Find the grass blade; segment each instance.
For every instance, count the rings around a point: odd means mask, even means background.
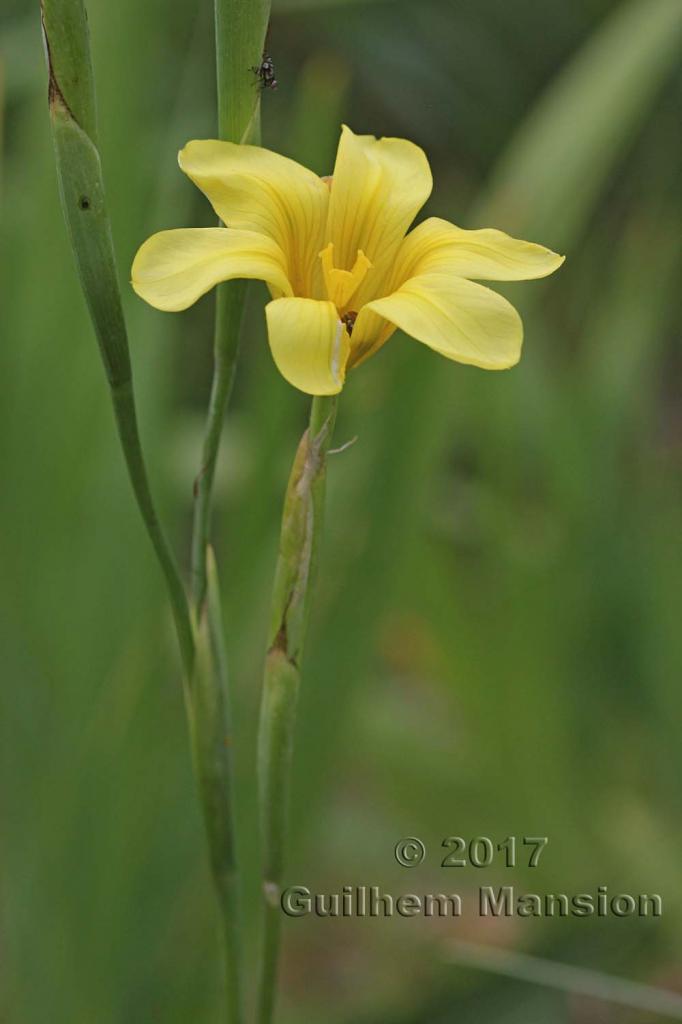
[[[454,942],[449,947],[450,959],[457,964],[527,982],[560,990],[573,995],[583,996],[632,1008],[682,1021],[682,996],[676,993],[590,969],[544,959],[514,951],[464,942]]]

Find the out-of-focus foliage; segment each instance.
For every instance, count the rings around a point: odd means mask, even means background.
[[[399,336],[352,378],[344,392],[338,436],[359,441],[331,461],[327,536],[301,705],[291,880],[324,892],[363,882],[397,892],[472,891],[480,884],[516,884],[520,890],[662,892],[666,906],[662,920],[294,920],[287,928],[283,1018],[291,1024],[646,1021],[644,1016],[458,968],[445,953],[450,935],[507,946],[672,988],[681,987],[682,909],[679,886],[682,669],[681,425],[674,313],[679,302],[679,55],[682,7],[677,0],[444,0],[335,4],[281,0],[268,38],[281,88],[264,96],[264,140],[324,173],[332,166],[338,127],[410,137],[428,150],[436,184],[428,210],[471,227],[490,222],[568,253],[557,277],[510,291],[526,317],[526,351],[517,370],[496,375],[448,364]],[[48,129],[38,11],[28,0],[9,0],[3,12],[1,58],[3,97],[0,566],[2,843],[0,1019],[11,1024],[200,1024],[218,1019],[219,992],[215,921],[190,768],[175,652],[161,583],[128,490],[96,351],[62,225]],[[138,243],[155,229],[212,222],[212,211],[176,168],[175,152],[189,138],[213,135],[215,118],[210,5],[89,2],[100,113],[100,142],[122,281]],[[307,405],[271,365],[262,327],[262,292],[254,286],[233,408],[226,428],[214,529],[231,635],[247,909],[255,906],[257,881],[252,746],[281,493]],[[187,551],[190,502],[210,373],[212,298],[182,316],[159,315],[128,294],[127,308],[149,463],[177,544]],[[440,869],[444,836],[532,834],[551,837],[538,869]],[[402,835],[420,835],[429,848],[425,865],[407,872],[393,862],[392,847]]]

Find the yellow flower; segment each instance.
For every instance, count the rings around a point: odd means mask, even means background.
[[[543,277],[558,269],[564,258],[539,245],[519,240],[493,229],[467,231],[438,218],[429,218],[407,234],[412,221],[431,193],[432,177],[422,149],[406,140],[356,135],[344,125],[332,178],[324,179],[291,160],[265,149],[219,141],[190,141],[179,155],[179,166],[205,194],[225,227],[169,230],[153,235],[140,247],[131,269],[134,291],[159,310],[184,310],[217,283],[238,277],[264,280],[273,298],[266,307],[269,342],[276,365],[289,383],[312,395],[336,394],[343,387],[346,371],[379,350],[397,327],[450,359],[488,369],[506,369],[519,361],[523,331],[519,314],[502,296],[471,280],[519,280]]]

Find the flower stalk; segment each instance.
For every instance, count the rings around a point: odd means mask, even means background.
[[[112,400],[118,432],[135,498],[164,576],[172,608],[186,679],[191,676],[194,656],[194,639],[187,597],[174,557],[162,531],[151,494],[138,431],[129,348],[116,269],[110,224],[105,201],[103,179],[97,144],[95,95],[86,14],[82,0],[42,0],[42,18],[49,77],[48,97],[50,118],[62,205],[82,287],[98,341]]]
[[[336,396],[313,398],[309,424],[299,444],[288,482],[283,511],[262,694],[258,747],[258,768],[262,845],[262,869],[263,929],[257,1017],[258,1024],[270,1024],[273,1018],[276,997],[281,923],[280,897],[285,863],[291,769],[297,702],[310,602],[316,573],[324,513],[326,462],[336,417]]]

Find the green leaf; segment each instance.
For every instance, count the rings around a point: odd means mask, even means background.
[[[165,578],[172,607],[186,678],[191,674],[193,655],[193,636],[186,593],[172,553],[162,532],[151,495],[138,432],[128,342],[122,308],[109,219],[105,203],[103,178],[96,142],[95,101],[86,12],[82,0],[43,0],[42,14],[48,67],[48,102],[64,216],[67,223],[80,280],[93,323],[110,389],[120,439],[136,500]]]

